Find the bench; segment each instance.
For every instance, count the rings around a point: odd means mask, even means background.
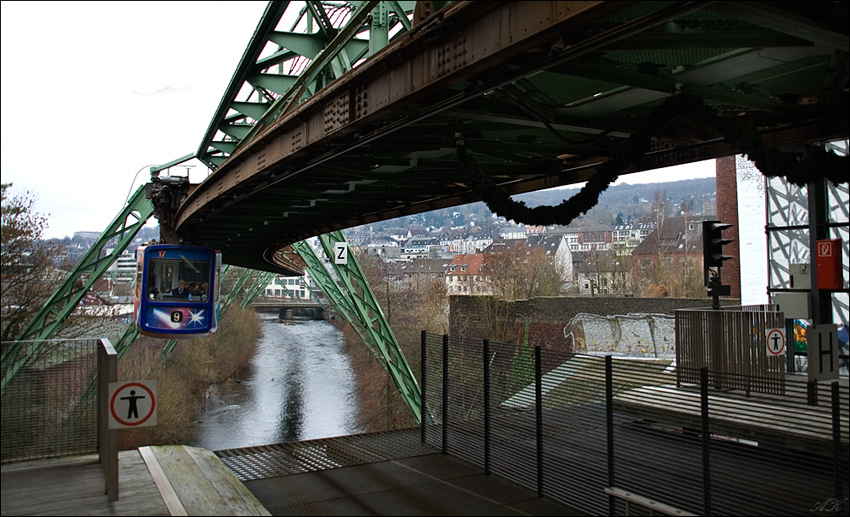
[[[626,506],[626,515],[631,515],[630,510],[630,505],[635,504],[650,510],[650,515],[654,515],[658,513],[662,515],[677,516],[693,516],[697,515],[674,507],[622,489],[613,487],[605,487],[604,492],[609,495],[624,501]]]
[[[709,393],[709,424],[712,433],[727,435],[759,442],[764,441],[787,447],[828,455],[832,454],[832,419],[829,408],[808,406],[796,404],[773,404],[766,400],[743,400],[726,398],[719,394]],[[697,429],[701,427],[701,400],[698,392],[665,386],[647,386],[618,393],[613,397],[614,410],[654,420],[663,421]],[[848,443],[848,418],[844,412],[840,417],[842,447],[846,447]]]

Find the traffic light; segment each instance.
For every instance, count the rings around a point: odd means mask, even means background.
[[[724,261],[733,257],[722,254],[722,247],[726,244],[734,241],[731,239],[724,239],[722,236],[722,231],[732,226],[731,224],[714,221],[703,221],[703,242],[704,264],[704,274],[705,284],[708,288],[708,295],[713,298],[713,309],[719,309],[719,296],[729,296],[731,291],[730,286],[722,285],[720,276],[719,269]]]
[[[704,263],[704,270],[708,271],[709,268],[722,266],[722,262],[733,257],[722,254],[722,246],[734,241],[731,239],[724,239],[722,236],[722,231],[732,226],[731,224],[714,221],[703,221],[703,241]]]

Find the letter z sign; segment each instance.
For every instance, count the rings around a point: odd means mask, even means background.
[[[339,264],[346,265],[348,261],[348,242],[335,242],[333,246],[334,263]]]

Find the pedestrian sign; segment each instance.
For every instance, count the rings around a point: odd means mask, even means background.
[[[785,355],[786,347],[786,341],[785,330],[782,328],[773,328],[771,329],[766,329],[767,341],[767,350],[769,356],[776,356]]]
[[[109,383],[109,429],[115,429],[151,426],[156,425],[157,416],[156,411],[156,380],[145,380],[143,381],[125,381],[113,383]]]

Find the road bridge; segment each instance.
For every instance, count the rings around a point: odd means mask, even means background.
[[[309,300],[311,301],[286,298],[279,298],[275,299],[271,298],[259,298],[250,304],[251,307],[260,308],[323,308],[324,306],[321,302],[314,300]]]
[[[325,309],[327,304],[314,299],[309,300],[288,298],[270,298],[263,297],[255,299],[250,305],[253,309],[267,310],[278,310],[279,320],[291,321],[297,309],[302,316],[306,312],[311,317],[315,319],[327,319],[327,313]]]
[[[176,213],[158,212],[162,226],[173,238],[222,250],[224,262],[256,269],[290,272],[296,267],[287,258],[288,244],[339,229],[481,200],[501,215],[534,224],[565,223],[594,205],[599,192],[619,175],[746,152],[765,174],[786,176],[791,182],[803,185],[822,177],[845,182],[846,158],[814,163],[821,155],[798,146],[848,137],[848,31],[846,2],[456,2],[430,14],[421,2],[410,24],[404,2],[363,2],[338,28],[313,5],[319,32],[298,38],[277,28],[289,2],[272,2],[264,15],[196,155],[216,171],[189,194]],[[583,192],[557,208],[532,212],[512,204],[506,196],[590,180]],[[356,36],[380,20],[408,22],[379,50]],[[311,59],[300,76],[282,74],[283,65],[302,55]],[[814,153],[801,165],[795,157],[773,151],[782,148]],[[315,49],[301,50],[308,39]]]

